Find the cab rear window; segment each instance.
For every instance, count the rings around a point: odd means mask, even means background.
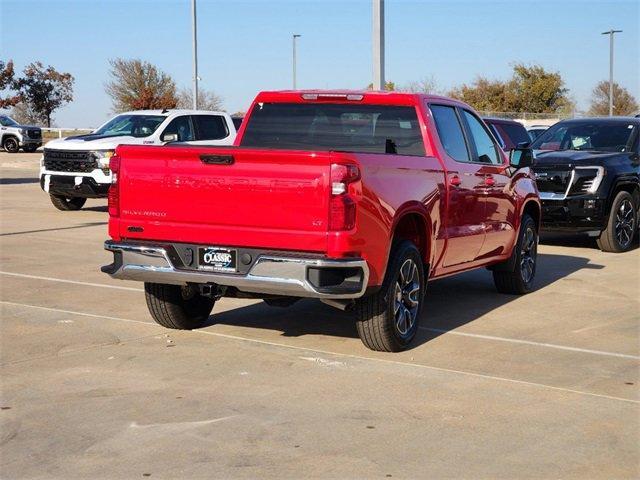
[[[395,153],[403,155],[426,155],[415,107],[409,107],[382,105],[360,105],[329,103],[308,104],[262,103],[256,105],[250,116],[241,144],[246,147],[297,150],[344,151],[370,153]]]

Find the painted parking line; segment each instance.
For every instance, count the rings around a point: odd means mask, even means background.
[[[595,355],[636,360],[640,360],[640,356],[620,353],[574,347],[562,345],[496,336],[478,334],[442,329],[426,327],[419,327],[421,330],[448,335],[454,335],[483,340],[496,341],[525,345],[543,348],[549,348],[566,351]],[[0,275],[4,275],[48,281],[75,284],[96,287],[108,288],[140,292],[145,290],[131,287],[126,287],[104,284],[75,281],[63,279],[0,271]]]
[[[0,271],[0,275],[12,276],[14,277],[31,279],[63,283],[96,287],[106,288],[130,291],[143,292],[144,289],[97,283],[78,281],[41,276],[11,272]]]
[[[419,327],[420,330],[450,335],[462,336],[472,338],[494,341],[507,342],[516,344],[520,344],[576,352],[604,356],[640,360],[640,356],[611,352],[573,347],[548,343],[509,338],[487,335],[470,333],[450,330],[426,327]]]
[[[520,385],[557,391],[567,393],[637,404],[640,404],[638,400],[588,392],[532,382],[478,373],[394,360],[382,358],[368,357],[353,354],[341,353],[280,343],[237,336],[204,330],[192,330],[191,333],[201,334],[245,342],[279,347],[294,350],[354,359],[363,361],[387,364],[448,373]],[[68,310],[6,301],[0,301],[0,304],[15,306],[88,317],[148,325],[153,327],[164,328],[154,323],[117,317]]]

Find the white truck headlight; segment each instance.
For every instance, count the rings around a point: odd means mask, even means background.
[[[114,155],[114,150],[94,150],[96,151],[91,151],[91,155],[97,160],[98,166],[107,176],[110,172],[109,167],[109,162],[110,158]]]

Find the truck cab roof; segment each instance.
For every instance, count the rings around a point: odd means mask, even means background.
[[[162,115],[166,116],[177,115],[187,115],[206,114],[225,115],[225,112],[217,111],[202,110],[186,109],[159,109],[155,110],[137,110],[118,113],[117,115]]]
[[[258,94],[254,103],[267,102],[305,103],[314,101],[339,102],[343,101],[356,103],[369,104],[414,105],[426,100],[439,103],[456,104],[471,109],[467,104],[461,101],[442,96],[422,93],[391,91],[365,90],[290,90],[264,91]]]

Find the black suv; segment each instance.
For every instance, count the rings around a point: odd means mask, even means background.
[[[549,231],[584,232],[596,237],[601,250],[611,252],[621,252],[631,249],[633,237],[638,229],[638,211],[640,203],[640,153],[639,149],[640,119],[623,117],[585,118],[562,121],[551,127],[531,144],[535,155],[534,170],[543,208],[542,219],[542,229]]]

